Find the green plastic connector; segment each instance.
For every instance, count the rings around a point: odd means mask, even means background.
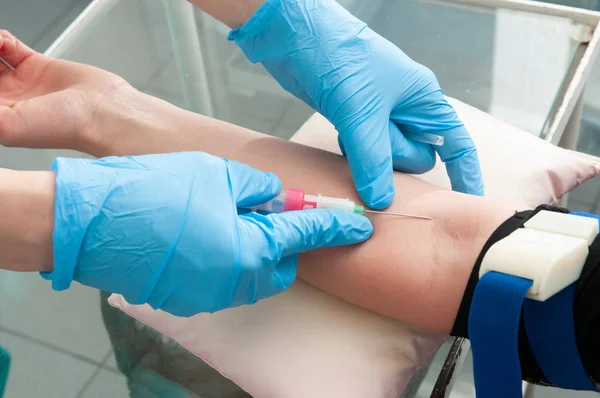
[[[363,206],[357,205],[354,208],[353,213],[361,215],[364,215],[365,213],[365,208]]]

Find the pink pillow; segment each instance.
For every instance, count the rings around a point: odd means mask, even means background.
[[[292,287],[280,295],[249,306],[234,308],[212,314],[200,314],[190,318],[175,317],[161,311],[155,311],[149,306],[131,306],[120,295],[111,295],[109,303],[162,333],[173,338],[181,345],[204,360],[254,397],[318,398],[345,397],[385,397],[396,398],[420,366],[425,365],[446,337],[416,331],[400,323],[364,310],[333,297],[300,281],[296,281]]]
[[[210,364],[255,397],[317,398],[321,397],[370,398],[400,397],[417,370],[427,364],[446,337],[417,331],[407,326],[339,300],[298,280],[287,292],[254,305],[231,309],[213,314],[200,314],[190,318],[178,318],[146,306],[131,306],[120,296],[114,295],[108,300],[111,304],[175,340],[184,347]],[[478,144],[487,195],[520,203],[532,207],[542,203],[556,203],[565,193],[598,174],[597,160],[555,147],[533,136],[458,101],[450,100]],[[324,118],[315,114],[294,137],[293,141],[339,153],[334,129]],[[435,169],[420,177],[434,184],[449,188],[449,182],[442,164],[438,163]]]

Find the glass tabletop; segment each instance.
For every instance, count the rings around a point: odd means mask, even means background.
[[[365,2],[358,0],[341,0],[341,4],[367,23],[376,31],[397,45],[411,57],[434,71],[447,95],[454,97],[534,134],[539,134],[544,128],[577,48],[580,25],[568,19],[519,11],[481,7],[445,1],[414,0],[399,2],[388,0]],[[234,44],[226,40],[228,28],[197,10],[194,26],[179,19],[177,2],[118,1],[100,20],[90,25],[87,36],[65,54],[69,59],[92,64],[117,72],[142,90],[186,108],[283,138],[289,138],[313,111],[283,91],[261,66],[250,64]],[[198,30],[198,40],[184,40],[191,29]]]
[[[142,1],[95,1],[102,11],[82,21],[75,40],[68,41],[68,48],[54,48],[64,58],[97,66],[119,74],[140,90],[185,108],[265,133],[287,139],[309,118],[313,110],[283,91],[261,66],[250,64],[234,44],[226,40],[227,28],[201,12],[185,13],[189,6],[184,0]],[[415,60],[434,70],[447,94],[535,134],[541,134],[554,105],[576,50],[579,25],[567,19],[514,11],[453,4],[446,1],[342,0],[342,4],[386,38],[396,44]],[[92,397],[91,390],[101,391],[98,396],[168,397],[245,397],[249,396],[196,357],[165,337],[109,306],[106,301],[107,294],[80,287],[58,295],[50,292],[37,276],[5,276],[1,278],[2,324],[0,336],[5,341],[42,341],[49,347],[77,358],[83,363],[73,377],[82,377],[95,365],[100,369],[78,396]],[[47,168],[57,151],[36,152],[36,157],[23,157],[21,150],[3,151],[2,166],[20,169]],[[33,319],[23,315],[35,308],[41,314]],[[125,386],[121,389],[113,388],[117,374]],[[44,396],[68,396],[53,393],[51,387]],[[50,364],[62,364],[54,356]]]

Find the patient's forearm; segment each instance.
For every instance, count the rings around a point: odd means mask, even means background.
[[[232,28],[237,28],[244,24],[264,2],[266,0],[188,0],[193,4],[220,21]]]
[[[377,216],[372,217],[375,233],[367,243],[355,247],[321,250],[301,255],[300,278],[332,294],[358,305],[431,331],[450,332],[468,278],[480,249],[493,230],[517,209],[488,199],[463,195],[437,188],[413,177],[397,173],[395,179],[397,194],[391,210],[434,216],[435,221],[423,221]],[[337,155],[270,137],[235,126],[181,110],[156,99],[144,95],[136,108],[142,113],[128,112],[124,122],[130,124],[116,135],[103,138],[95,148],[96,155],[123,155],[188,150],[199,150],[247,163],[262,170],[275,172],[282,180],[284,187],[299,187],[309,192],[360,200],[354,189],[345,159]],[[127,106],[113,103],[115,113]]]
[[[15,271],[52,271],[52,235],[54,215],[53,211],[54,205],[55,181],[54,172],[26,172],[0,169],[0,268]]]

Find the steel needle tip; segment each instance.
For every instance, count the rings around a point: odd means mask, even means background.
[[[408,218],[413,218],[427,220],[433,220],[431,217],[415,215],[399,213],[382,211],[369,210],[365,209],[364,211],[367,213],[378,214],[385,215],[389,215]]]

